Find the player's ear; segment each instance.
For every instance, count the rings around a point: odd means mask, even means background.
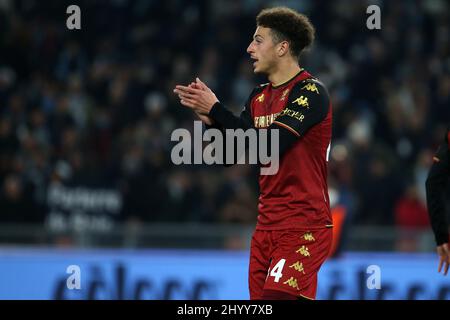
[[[285,55],[289,52],[289,45],[288,41],[282,41],[278,44],[277,53],[279,57],[281,57]]]

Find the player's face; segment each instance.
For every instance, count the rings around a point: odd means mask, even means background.
[[[275,46],[272,40],[272,37],[270,32],[270,28],[258,26],[253,37],[253,40],[248,47],[247,50],[251,57],[254,62],[253,63],[254,72],[259,73],[270,74],[273,69],[276,62]]]

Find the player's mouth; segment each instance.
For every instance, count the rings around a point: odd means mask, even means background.
[[[251,58],[253,61],[253,67],[255,67],[258,61],[258,59],[254,57],[251,57]]]

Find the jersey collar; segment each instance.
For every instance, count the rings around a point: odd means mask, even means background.
[[[277,89],[282,87],[288,84],[296,78],[302,73],[306,70],[303,68],[301,68],[299,72],[294,76],[292,78],[288,80],[283,83],[276,86],[275,86],[271,84],[271,86],[273,89]]]

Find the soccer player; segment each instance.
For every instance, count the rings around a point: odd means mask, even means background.
[[[435,236],[435,240],[437,244],[437,252],[440,258],[438,269],[439,274],[443,268],[444,275],[447,275],[450,263],[450,254],[448,245],[449,239],[448,223],[445,206],[445,191],[450,175],[450,127],[449,127],[446,134],[445,140],[439,147],[433,159],[433,164],[430,169],[426,183],[427,204],[431,225]]]
[[[240,116],[236,117],[221,104],[213,92],[199,79],[187,86],[177,85],[174,91],[179,96],[182,105],[190,108],[207,124],[223,129],[267,129],[269,134],[275,130],[279,131],[279,171],[273,175],[259,175],[260,191],[257,224],[251,242],[249,270],[249,282],[250,298],[271,300],[278,299],[315,299],[319,269],[328,256],[332,241],[332,227],[327,182],[327,161],[331,140],[332,110],[327,91],[323,84],[300,66],[299,57],[303,50],[312,44],[314,37],[314,28],[306,16],[286,7],[277,7],[263,10],[256,17],[256,30],[247,51],[253,61],[254,72],[267,75],[269,83],[257,86],[250,95]]]

